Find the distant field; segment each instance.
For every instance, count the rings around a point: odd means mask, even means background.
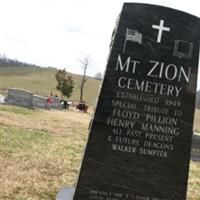
[[[66,185],[71,186],[75,183],[79,169],[79,167],[88,135],[88,126],[90,119],[90,115],[88,114],[76,112],[72,110],[59,111],[53,110],[49,111],[43,110],[33,110],[14,106],[0,105],[0,123],[1,127],[0,132],[0,185],[1,185],[0,200],[54,200],[59,188]],[[200,163],[196,162],[191,162],[190,167],[190,174],[187,200],[200,200]]]
[[[27,67],[1,67],[0,70],[0,89],[17,88],[28,90],[37,94],[44,95],[50,95],[51,91],[55,94],[59,95],[60,97],[60,93],[56,90],[56,86],[57,82],[56,83],[55,75],[57,70],[53,68],[49,68]],[[99,86],[101,82],[101,81],[88,77],[84,87],[84,99],[88,104],[93,106],[95,102],[98,95],[99,90]],[[75,84],[74,92],[73,93],[72,97],[69,98],[72,100],[79,100],[81,80],[82,76],[72,74]]]

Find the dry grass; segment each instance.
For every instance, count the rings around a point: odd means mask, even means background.
[[[73,185],[77,175],[80,162],[87,136],[87,128],[89,119],[89,115],[70,111],[38,111],[30,110],[26,113],[27,109],[10,106],[3,106],[1,109],[1,148],[1,160],[0,164],[1,174],[0,178],[1,192],[0,199],[13,200],[45,200],[54,199],[58,189],[63,185]]]
[[[1,129],[0,130],[1,135],[0,156],[1,161],[0,164],[0,186],[1,184],[0,200],[55,200],[55,195],[60,187],[66,185],[73,185],[79,170],[80,161],[83,154],[83,149],[87,139],[88,132],[87,128],[89,123],[90,115],[73,111],[57,111],[53,110],[49,111],[37,110],[33,110],[12,106],[1,105],[0,120]],[[188,200],[200,200],[200,163],[195,162],[191,162],[190,171],[190,175],[188,193]]]
[[[191,200],[200,200],[200,163],[195,162],[191,162],[190,169],[189,177],[188,188],[188,198],[186,199]]]
[[[72,112],[68,110],[62,111],[53,110],[49,111],[41,110],[30,110],[28,109],[28,114],[22,111],[22,114],[18,113],[17,113],[15,109],[14,112],[6,111],[4,112],[4,116],[2,118],[2,122],[4,125],[13,126],[24,128],[41,130],[59,134],[73,134],[73,124],[76,128],[76,126],[81,124],[81,128],[87,126],[89,119],[90,116],[88,114],[84,114],[76,112]],[[5,110],[8,110],[9,107],[13,108],[10,106],[4,106]],[[26,108],[16,108],[20,110],[27,110]]]
[[[200,109],[196,109],[195,112],[194,125],[194,131],[198,132],[199,134],[200,132]]]

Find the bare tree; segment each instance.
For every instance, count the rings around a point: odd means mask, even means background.
[[[83,75],[81,83],[80,94],[80,101],[84,100],[83,99],[83,97],[84,85],[87,80],[86,77],[86,73],[87,69],[90,64],[90,60],[89,56],[88,56],[84,57],[84,58],[79,60],[79,62],[83,65],[80,67],[82,67],[84,71],[83,70]]]

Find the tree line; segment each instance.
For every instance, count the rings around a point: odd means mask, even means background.
[[[0,67],[40,67],[35,65],[36,64],[32,64],[20,61],[16,59],[12,59],[7,57],[6,55],[2,54],[0,54]]]

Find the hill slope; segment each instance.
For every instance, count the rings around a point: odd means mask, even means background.
[[[52,92],[55,96],[56,93],[60,97],[60,93],[56,90],[56,86],[57,82],[56,81],[55,76],[57,69],[53,68],[28,67],[0,67],[0,89],[17,88],[28,90],[37,94],[44,95],[48,95]],[[90,105],[94,105],[95,102],[98,95],[99,89],[99,87],[101,83],[101,81],[94,79],[90,77],[87,77],[87,80],[84,87],[84,92],[83,99]],[[82,76],[78,75],[71,74],[73,77],[75,84],[74,91],[72,97],[69,98],[72,100],[79,100],[80,90],[80,88]]]

